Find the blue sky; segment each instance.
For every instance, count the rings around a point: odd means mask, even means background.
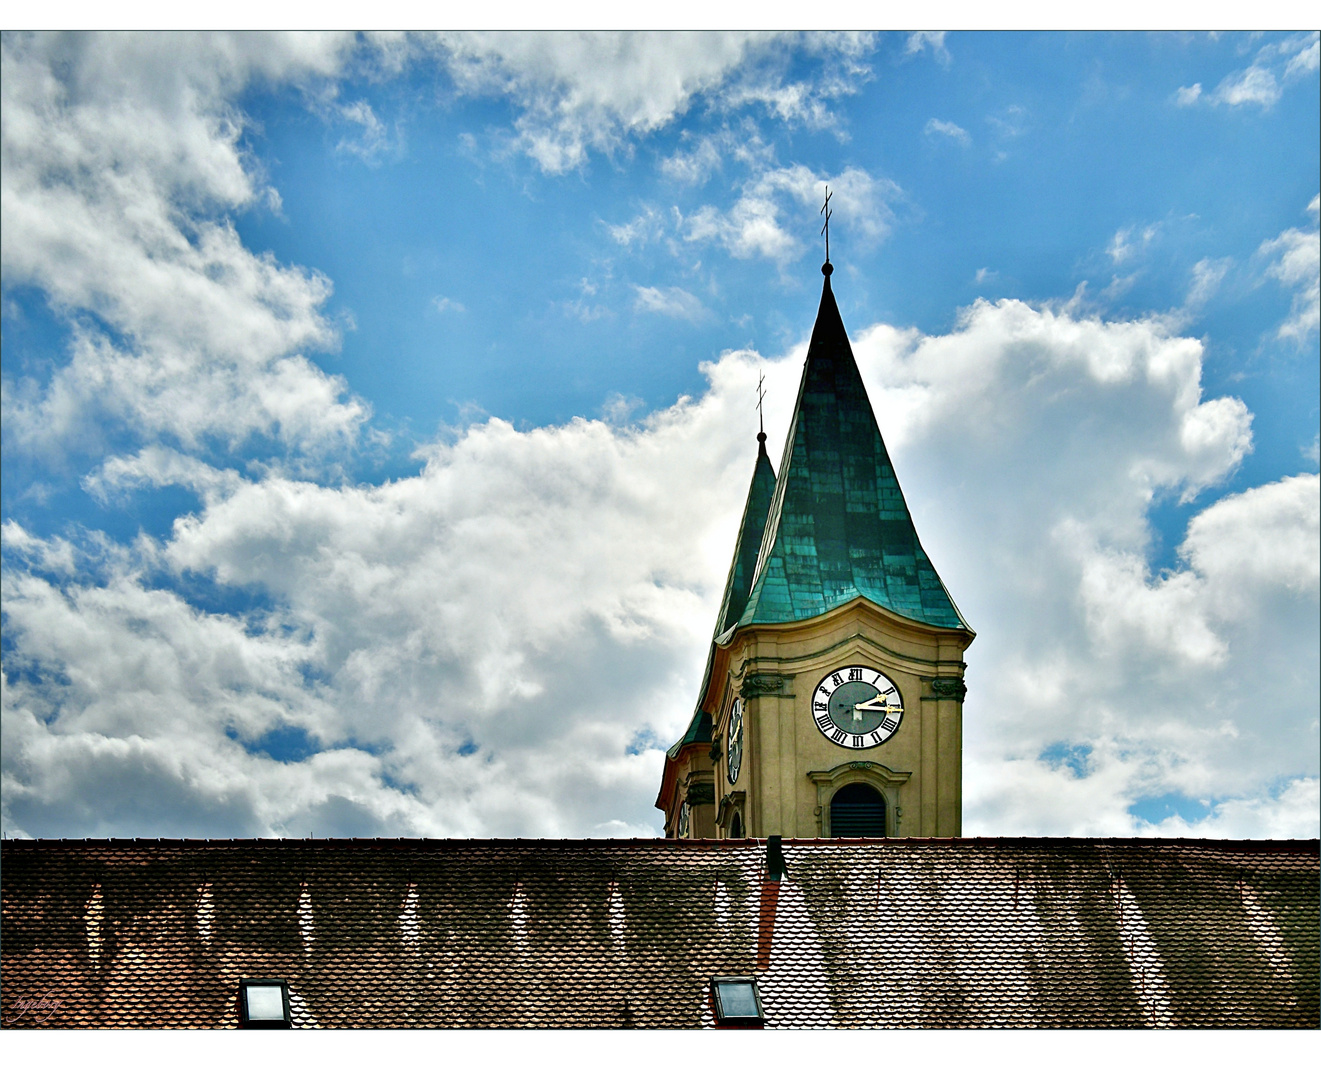
[[[9,835],[656,835],[661,753],[689,718],[756,447],[755,381],[764,371],[772,458],[776,461],[820,289],[820,200],[830,184],[835,292],[923,542],[973,627],[964,759],[967,833],[1316,835],[1318,791],[1318,35],[907,33],[839,35],[5,36],[3,79],[3,819]]]

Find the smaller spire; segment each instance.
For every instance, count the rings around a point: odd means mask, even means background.
[[[828,278],[834,270],[829,257],[829,222],[833,212],[829,207],[829,201],[832,196],[827,184],[824,204],[820,212],[826,217],[821,231],[825,238],[825,261],[822,267],[822,274]]]

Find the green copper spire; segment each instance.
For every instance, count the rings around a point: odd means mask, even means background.
[[[716,638],[736,624],[747,602],[769,508],[777,481],[766,450],[766,437],[764,431],[758,433],[758,454],[738,533],[733,562],[730,569],[714,634]],[[699,699],[699,706],[685,734],[669,751],[671,757],[683,746],[696,741],[710,741],[712,717],[700,709],[700,701],[704,699],[708,688],[715,648],[714,642],[710,648]]]
[[[733,562],[731,566],[714,636],[718,637],[737,622],[744,611],[751,588],[766,521],[776,484],[776,478],[766,450],[766,435],[762,431],[758,436],[758,455],[739,530]]]
[[[755,581],[736,625],[785,623],[815,617],[861,596],[892,612],[932,626],[953,628],[966,626],[920,544],[859,373],[830,284],[831,265],[827,261],[822,295],[776,486],[759,553]]]

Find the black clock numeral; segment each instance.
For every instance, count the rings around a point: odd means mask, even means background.
[[[859,667],[849,668],[848,679],[850,681],[862,681],[863,677],[861,668]]]
[[[863,736],[859,735],[853,735],[853,748],[862,748],[864,744]]]
[[[820,713],[824,713],[828,712],[828,702],[819,701],[813,703],[814,710]]]
[[[892,734],[898,727],[900,721],[899,717],[887,716],[882,721],[880,725],[888,734]]]
[[[836,673],[832,673],[831,678],[833,682],[836,687],[840,686],[844,681],[838,672],[834,672]]]

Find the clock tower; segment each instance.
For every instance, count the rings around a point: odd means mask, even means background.
[[[666,815],[666,836],[679,838],[905,836],[960,836],[964,651],[974,638],[921,546],[856,365],[831,287],[832,264],[825,262],[822,297],[778,474],[770,466],[763,432],[695,713],[682,738],[668,751],[657,805]]]

